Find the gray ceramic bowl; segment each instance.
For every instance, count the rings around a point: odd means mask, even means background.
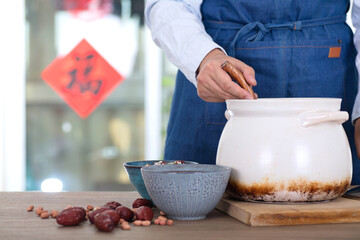
[[[141,170],[146,188],[154,204],[161,210],[166,213],[168,217],[172,219],[189,220],[203,219],[211,211],[215,208],[223,195],[229,179],[231,168],[225,166],[215,165],[200,164],[196,165],[174,165],[152,166],[145,167]]]
[[[157,162],[162,161],[169,163],[174,162],[174,160],[147,160],[143,161],[138,161],[128,162],[124,163],[124,167],[126,170],[129,178],[131,182],[141,196],[143,198],[151,200],[151,199],[148,193],[144,184],[143,178],[141,174],[141,168],[148,164],[152,165]],[[187,164],[197,164],[199,163],[188,161],[184,161],[186,165]]]

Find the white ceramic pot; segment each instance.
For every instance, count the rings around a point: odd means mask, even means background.
[[[352,170],[352,162],[351,153],[347,137],[342,125],[348,118],[348,113],[340,111],[341,99],[329,98],[279,98],[275,99],[241,100],[226,100],[228,119],[220,139],[217,156],[217,164],[233,167],[227,190],[233,196],[249,201],[281,202],[285,201],[294,202],[331,200],[339,197],[347,190],[351,182]]]

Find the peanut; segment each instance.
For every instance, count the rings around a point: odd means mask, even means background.
[[[147,220],[143,221],[141,221],[141,225],[144,226],[150,226],[151,225],[151,221]]]
[[[46,219],[49,218],[50,215],[48,211],[43,211],[40,216],[42,219]]]
[[[39,216],[39,212],[42,211],[43,211],[43,207],[37,207],[35,211],[37,215],[38,214]]]
[[[169,225],[169,226],[173,225],[173,220],[169,219],[165,218],[167,217],[162,216],[158,216],[154,221],[155,226],[156,225],[160,225],[164,226],[165,225]]]
[[[121,224],[121,229],[126,230],[131,230],[131,227],[130,226],[127,222],[123,222],[125,223]]]
[[[94,210],[94,206],[91,205],[87,205],[87,210],[91,211]]]
[[[60,213],[56,210],[52,210],[50,213],[51,217],[53,218],[57,218],[57,217],[59,214]]]
[[[49,212],[45,210],[41,210],[43,211],[40,211],[36,214],[39,216],[41,216],[42,213]]]
[[[167,218],[163,216],[159,216],[157,219],[166,221],[167,219]]]
[[[141,226],[142,225],[142,221],[141,220],[137,220],[132,223],[136,226]]]
[[[34,207],[33,205],[30,205],[27,209],[28,212],[33,211]]]

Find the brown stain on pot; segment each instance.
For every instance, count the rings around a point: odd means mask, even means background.
[[[264,182],[258,183],[254,183],[250,185],[243,184],[235,180],[230,178],[227,188],[227,192],[234,197],[246,200],[261,201],[314,201],[331,200],[340,197],[350,186],[351,179],[347,179],[339,181],[326,182],[312,181],[305,180],[304,178],[300,178],[288,181],[278,182],[271,182],[266,178]],[[290,194],[295,193],[295,197],[298,195],[301,200],[287,199],[278,200],[278,194],[282,193]]]

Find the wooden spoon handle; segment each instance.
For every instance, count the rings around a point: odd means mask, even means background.
[[[254,99],[255,99],[255,95],[253,91],[251,86],[247,83],[243,75],[234,65],[227,61],[225,61],[221,66],[223,70],[227,72],[241,87],[249,92],[250,92]]]

